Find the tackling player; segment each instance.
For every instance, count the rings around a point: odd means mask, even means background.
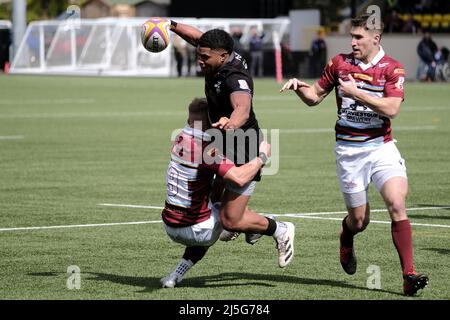
[[[270,154],[270,146],[264,140],[260,146],[260,156],[239,167],[235,166],[231,161],[221,155],[211,142],[211,136],[205,130],[210,128],[207,111],[208,105],[206,99],[193,99],[189,107],[189,115],[188,124],[176,138],[173,145],[167,173],[167,195],[162,217],[167,234],[174,241],[185,245],[186,247],[183,257],[173,272],[161,280],[162,287],[174,287],[181,282],[185,273],[205,255],[209,247],[216,242],[222,231],[222,226],[219,215],[219,208],[217,204],[213,206],[209,200],[214,175],[218,174],[228,181],[238,186],[242,186],[250,182],[264,164]],[[264,231],[264,224],[251,230],[256,233]],[[201,124],[201,131],[196,124]],[[246,211],[244,215],[251,214]]]
[[[428,284],[427,275],[416,274],[413,262],[413,249],[411,225],[407,216],[405,202],[408,190],[408,184],[405,163],[396,146],[391,131],[391,119],[398,115],[404,95],[405,72],[403,66],[397,61],[386,55],[380,44],[383,26],[381,21],[372,21],[370,15],[364,15],[352,20],[351,35],[352,39],[351,44],[353,52],[349,54],[340,54],[331,59],[318,82],[312,86],[295,78],[286,82],[280,91],[294,90],[301,100],[309,106],[316,106],[335,88],[338,113],[338,119],[335,126],[336,136],[336,152],[337,173],[347,209],[349,214],[343,219],[340,237],[340,262],[345,272],[353,275],[356,271],[356,259],[353,241],[354,236],[366,228],[370,220],[369,215],[368,186],[371,181],[375,184],[386,204],[392,222],[391,227],[392,238],[400,259],[404,281],[403,290],[405,295],[413,295]]]
[[[262,136],[252,105],[253,91],[253,81],[247,70],[247,65],[244,59],[234,51],[234,41],[228,33],[219,29],[213,29],[204,33],[195,27],[171,20],[171,30],[197,48],[198,63],[205,75],[205,92],[209,107],[208,112],[209,118],[214,127],[224,130],[223,136],[224,146],[228,146],[227,141],[233,146],[223,151],[224,155],[231,160],[238,166],[251,160],[259,154],[257,150]],[[241,187],[225,181],[225,189],[221,198],[220,216],[224,229],[235,232],[227,232],[221,240],[232,240],[237,232],[246,232],[247,234],[253,230],[263,228],[261,234],[273,236],[277,242],[279,267],[286,267],[294,258],[294,246],[295,226],[291,223],[278,222],[271,218],[262,216],[247,208],[247,205],[256,185],[256,181],[260,181],[260,172],[258,172],[253,180]],[[244,143],[234,143],[234,137],[227,134],[239,128],[250,139],[244,139]],[[247,236],[247,242],[251,242]],[[232,138],[227,140],[227,136]]]

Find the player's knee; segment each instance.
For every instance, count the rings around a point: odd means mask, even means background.
[[[363,216],[359,217],[354,217],[351,219],[350,220],[350,224],[351,224],[350,228],[353,232],[358,233],[364,231],[368,225],[370,221],[370,218],[367,216]]]
[[[388,201],[386,202],[387,208],[389,212],[392,217],[402,217],[406,216],[406,210],[405,201],[402,200],[404,199],[394,199],[390,201]]]
[[[223,228],[230,231],[241,231],[242,228],[245,223],[243,217],[243,210],[241,214],[240,208],[231,208],[226,206],[220,209],[220,217],[222,224]]]
[[[368,220],[358,220],[355,226],[356,232],[360,232],[364,231],[367,227],[370,221]]]
[[[234,231],[234,230],[236,227],[236,223],[233,222],[233,221],[225,219],[222,219],[222,222],[223,228],[229,231]]]
[[[234,231],[239,228],[239,222],[238,220],[231,217],[223,212],[222,214],[222,211],[220,216],[223,228],[229,231]]]

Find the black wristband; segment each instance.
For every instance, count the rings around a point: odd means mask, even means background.
[[[170,29],[173,30],[177,27],[177,22],[176,22],[172,20],[170,20]]]
[[[267,163],[268,159],[267,155],[263,152],[260,152],[259,155],[260,160],[261,158],[263,165],[261,166],[263,166]]]

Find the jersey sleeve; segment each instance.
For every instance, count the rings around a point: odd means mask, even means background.
[[[233,162],[225,157],[221,156],[223,155],[219,155],[214,158],[214,161],[209,162],[203,162],[201,166],[202,167],[207,169],[223,177],[229,170],[235,166]]]
[[[252,81],[248,76],[243,73],[231,73],[227,78],[225,82],[228,89],[230,93],[237,92],[246,92],[250,94],[251,96],[253,93],[253,85]]]
[[[385,97],[397,97],[404,98],[404,89],[405,75],[405,71],[402,65],[396,64],[393,68],[389,69],[388,73],[386,76],[385,93]]]
[[[328,62],[322,73],[321,77],[318,81],[318,85],[323,89],[328,92],[332,91],[334,89],[335,85],[338,81],[336,75],[338,56],[336,56]]]
[[[229,170],[235,166],[234,163],[227,159],[224,159],[225,161],[219,164],[218,167],[217,173],[221,176],[223,177]]]

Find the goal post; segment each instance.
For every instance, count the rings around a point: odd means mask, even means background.
[[[10,68],[10,73],[21,74],[54,74],[77,75],[130,76],[170,77],[176,75],[174,49],[171,43],[165,51],[157,53],[148,52],[141,44],[140,36],[142,25],[148,18],[102,18],[100,19],[82,19],[75,24],[64,20],[60,21],[52,20],[31,22],[28,27]],[[242,30],[243,34],[241,41],[244,46],[248,42],[250,35],[250,28],[256,27],[267,35],[264,39],[265,45],[273,49],[273,34],[275,30],[281,39],[287,31],[289,26],[289,19],[285,17],[272,19],[254,19],[172,18],[177,21],[195,26],[204,31],[214,28],[220,28],[230,32],[233,28],[238,27]],[[171,37],[176,36],[171,32]]]

